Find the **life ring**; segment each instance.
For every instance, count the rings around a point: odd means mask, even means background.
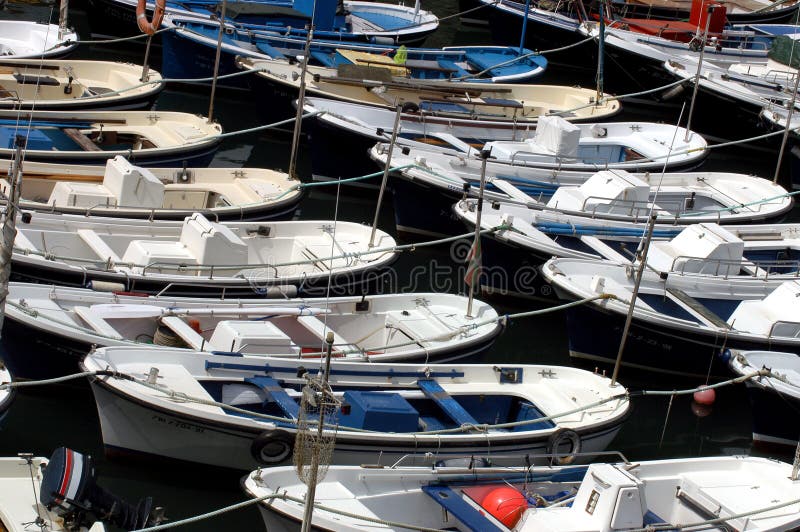
[[[567,465],[572,463],[581,450],[581,438],[576,432],[570,429],[563,428],[556,431],[549,437],[547,442],[546,453],[551,456],[551,464],[563,465]],[[555,456],[559,454],[558,448],[567,443],[571,444],[569,454],[561,456]]]
[[[252,456],[259,464],[268,465],[275,465],[283,462],[292,456],[295,442],[294,437],[285,431],[276,429],[264,431],[255,438],[251,444],[250,451]]]
[[[136,11],[137,25],[141,32],[148,35],[153,35],[159,28],[165,12],[166,0],[155,0],[155,4],[154,13],[152,21],[148,21],[146,13],[146,0],[138,0]]]

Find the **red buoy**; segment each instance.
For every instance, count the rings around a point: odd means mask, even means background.
[[[503,524],[510,529],[514,527],[528,506],[527,498],[519,491],[509,486],[503,486],[492,490],[486,495],[481,503],[481,507]]]
[[[715,401],[716,396],[715,391],[712,387],[711,389],[704,389],[694,392],[693,397],[694,401],[701,405],[712,405]]]

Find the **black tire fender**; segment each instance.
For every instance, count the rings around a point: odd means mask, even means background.
[[[284,462],[292,457],[294,449],[295,437],[288,432],[278,429],[264,431],[253,439],[250,449],[251,455],[259,464],[266,465],[276,465]]]
[[[574,430],[561,428],[551,434],[547,442],[546,453],[551,456],[551,464],[566,465],[573,463],[577,455],[581,452],[582,442],[580,437]],[[559,447],[568,443],[571,447],[568,455],[557,456]]]

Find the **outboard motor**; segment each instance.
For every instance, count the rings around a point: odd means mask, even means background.
[[[102,488],[96,484],[96,476],[92,457],[61,446],[54,451],[44,472],[41,487],[40,501],[50,511],[54,512],[72,526],[80,526],[86,519],[90,522],[101,519],[124,530],[133,530],[150,526],[163,520],[162,508],[153,509],[152,497],[143,498],[134,506]],[[95,519],[89,520],[88,514],[93,514]]]

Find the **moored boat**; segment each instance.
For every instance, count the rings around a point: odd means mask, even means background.
[[[800,352],[795,314],[800,285],[797,281],[797,259],[750,261],[741,257],[741,243],[723,237],[722,232],[700,228],[681,241],[694,246],[681,246],[674,242],[653,242],[637,296],[622,361],[624,367],[698,378],[729,376],[728,362],[729,349],[748,350],[771,349]],[[608,294],[614,296],[568,309],[566,318],[571,356],[612,365],[616,360],[623,329],[633,295],[636,265],[581,259],[551,259],[542,268],[542,273],[562,298],[576,300]]]
[[[132,295],[34,284],[10,283],[2,338],[5,362],[20,377],[32,380],[76,373],[79,361],[94,346],[165,346],[212,352],[234,352],[254,363],[266,356],[287,358],[312,363],[321,356],[327,331],[334,333],[334,348],[337,359],[367,362],[399,362],[415,360],[446,361],[478,354],[490,345],[502,330],[497,313],[487,304],[473,300],[472,316],[466,316],[467,301],[465,297],[448,294],[420,293],[324,298],[297,298],[290,292],[275,294],[273,298],[196,298],[174,297],[167,292],[156,296]]]
[[[284,172],[255,168],[145,168],[132,165],[122,156],[116,156],[104,165],[65,165],[25,161],[23,171],[24,176],[19,206],[24,209],[45,212],[104,217],[181,220],[197,211],[214,220],[232,220],[245,221],[290,219],[303,195],[297,180],[292,179]],[[4,177],[0,179],[0,192],[7,194],[9,187],[8,179]],[[11,163],[0,162],[2,166],[11,167]]]
[[[723,456],[614,463],[598,463],[587,466],[543,467],[522,466],[503,468],[480,464],[479,458],[466,459],[461,467],[445,464],[434,467],[389,466],[378,468],[366,466],[331,466],[317,488],[311,526],[315,529],[353,532],[419,529],[447,529],[471,531],[505,531],[511,529],[521,532],[573,530],[608,532],[636,529],[678,529],[689,524],[763,531],[784,531],[800,526],[800,483],[792,474],[792,465],[771,459],[745,456]],[[302,520],[307,487],[298,478],[294,468],[280,467],[254,471],[245,478],[242,487],[251,498],[267,497],[258,503],[267,531],[292,531]]]
[[[21,59],[45,59],[54,58],[68,54],[76,48],[79,40],[76,32],[70,29],[64,32],[60,32],[59,25],[20,20],[0,20],[0,56]]]
[[[501,46],[450,46],[442,48],[421,48],[352,41],[315,39],[310,42],[309,65],[350,68],[354,65],[388,68],[395,78],[445,83],[454,80],[469,81],[475,83],[512,83],[529,82],[544,74],[547,64],[546,58],[530,50]],[[219,22],[211,20],[202,20],[167,15],[163,24],[173,30],[163,35],[165,76],[182,79],[207,78],[212,75],[211,65],[215,63]],[[304,37],[281,34],[271,31],[260,31],[226,24],[218,70],[220,74],[238,72],[235,62],[236,55],[261,60],[302,61],[306,42]],[[230,85],[241,87],[249,82],[240,76],[226,81]]]
[[[522,128],[524,123],[538,120],[540,115],[551,113],[569,113],[580,110],[591,115],[618,112],[620,103],[614,101],[597,101],[597,91],[582,89],[572,90],[561,86],[535,85],[519,85],[511,83],[478,84],[466,81],[432,82],[396,79],[390,69],[379,65],[356,65],[356,69],[342,69],[309,65],[306,74],[306,94],[354,103],[394,109],[398,106],[426,115],[462,119],[490,120],[496,122],[518,122]],[[301,65],[274,60],[258,60],[247,58],[238,58],[237,63],[241,69],[256,70],[254,76],[275,86],[297,92],[300,84]]]
[[[311,154],[313,178],[320,180],[365,175],[374,172],[374,164],[365,157],[354,157],[352,153],[365,154],[377,142],[384,142],[390,139],[397,111],[385,108],[324,98],[309,97],[304,100],[304,110],[309,113],[319,113],[311,120],[310,135],[314,148]],[[524,120],[498,120],[490,116],[483,120],[477,117],[460,117],[453,113],[446,114],[414,104],[404,106],[399,118],[398,143],[423,147],[440,147],[462,151],[479,148],[488,141],[520,141],[533,136],[539,116]],[[596,91],[577,87],[539,85],[534,88],[524,101],[526,105],[539,109],[542,115],[558,115],[571,122],[594,122],[612,117],[620,111],[621,105],[617,100],[607,100],[601,105],[582,105],[581,101],[590,101],[596,97]]]
[[[0,109],[49,110],[125,110],[151,108],[164,86],[161,76],[156,70],[149,69],[147,84],[141,81],[143,72],[141,66],[121,62],[76,60],[45,60],[17,59],[1,57],[0,62]]]
[[[749,379],[746,384],[753,412],[753,441],[762,444],[795,447],[800,437],[800,357],[795,353],[771,351],[735,351],[731,353],[730,366],[736,375],[746,375],[764,369],[770,370],[770,375]]]
[[[212,222],[197,212],[181,221],[93,218],[28,212],[18,223],[12,258],[12,279],[84,287],[87,283],[112,282],[116,290],[158,293],[169,287],[172,294],[199,296],[225,295],[229,297],[262,295],[289,285],[301,295],[333,293],[339,295],[357,293],[379,286],[388,273],[387,268],[396,259],[395,240],[378,229],[370,247],[371,227],[349,222],[317,221],[252,222]]]
[[[325,421],[338,429],[325,428],[322,435],[335,439],[331,464],[392,463],[405,455],[413,455],[414,463],[430,463],[450,457],[473,454],[499,460],[511,453],[554,454],[563,461],[571,461],[576,453],[602,450],[610,443],[628,412],[629,405],[625,388],[600,375],[567,367],[523,365],[366,364],[332,361],[328,381],[338,406]],[[262,465],[289,464],[299,431],[301,387],[317,375],[319,364],[283,359],[262,359],[255,363],[226,355],[120,347],[101,348],[85,358],[82,367],[89,372],[105,368],[133,378],[98,377],[91,380],[107,451],[144,453],[186,461],[249,470]],[[183,392],[181,401],[170,395],[170,390]],[[309,421],[316,414],[308,410]]]
[[[21,136],[25,141],[25,160],[69,164],[82,164],[105,165],[108,159],[120,155],[127,157],[132,163],[142,166],[208,166],[220,142],[221,126],[200,116],[181,112],[147,111],[33,111],[19,112],[6,110],[0,112],[0,157],[10,159],[14,156],[16,136]]]
[[[485,178],[490,185],[485,194],[486,200],[507,199],[513,196],[516,201],[539,200],[551,196],[559,186],[580,185],[601,170],[622,170],[633,172],[689,170],[701,163],[708,152],[706,141],[698,134],[692,133],[686,138],[685,129],[663,124],[641,123],[623,123],[570,124],[557,117],[547,117],[538,125],[533,137],[519,144],[492,142],[484,146],[493,147],[486,162]],[[413,147],[393,150],[391,164],[396,170],[392,172],[396,222],[399,230],[424,234],[457,234],[461,229],[461,224],[452,218],[451,206],[464,197],[477,197],[484,160],[476,149],[466,144],[463,151]],[[385,166],[388,156],[388,144],[378,144],[370,150],[370,155],[380,166]],[[420,208],[420,201],[425,202],[425,209]],[[429,194],[420,194],[420,190],[428,190]],[[496,151],[498,159],[492,159]]]

